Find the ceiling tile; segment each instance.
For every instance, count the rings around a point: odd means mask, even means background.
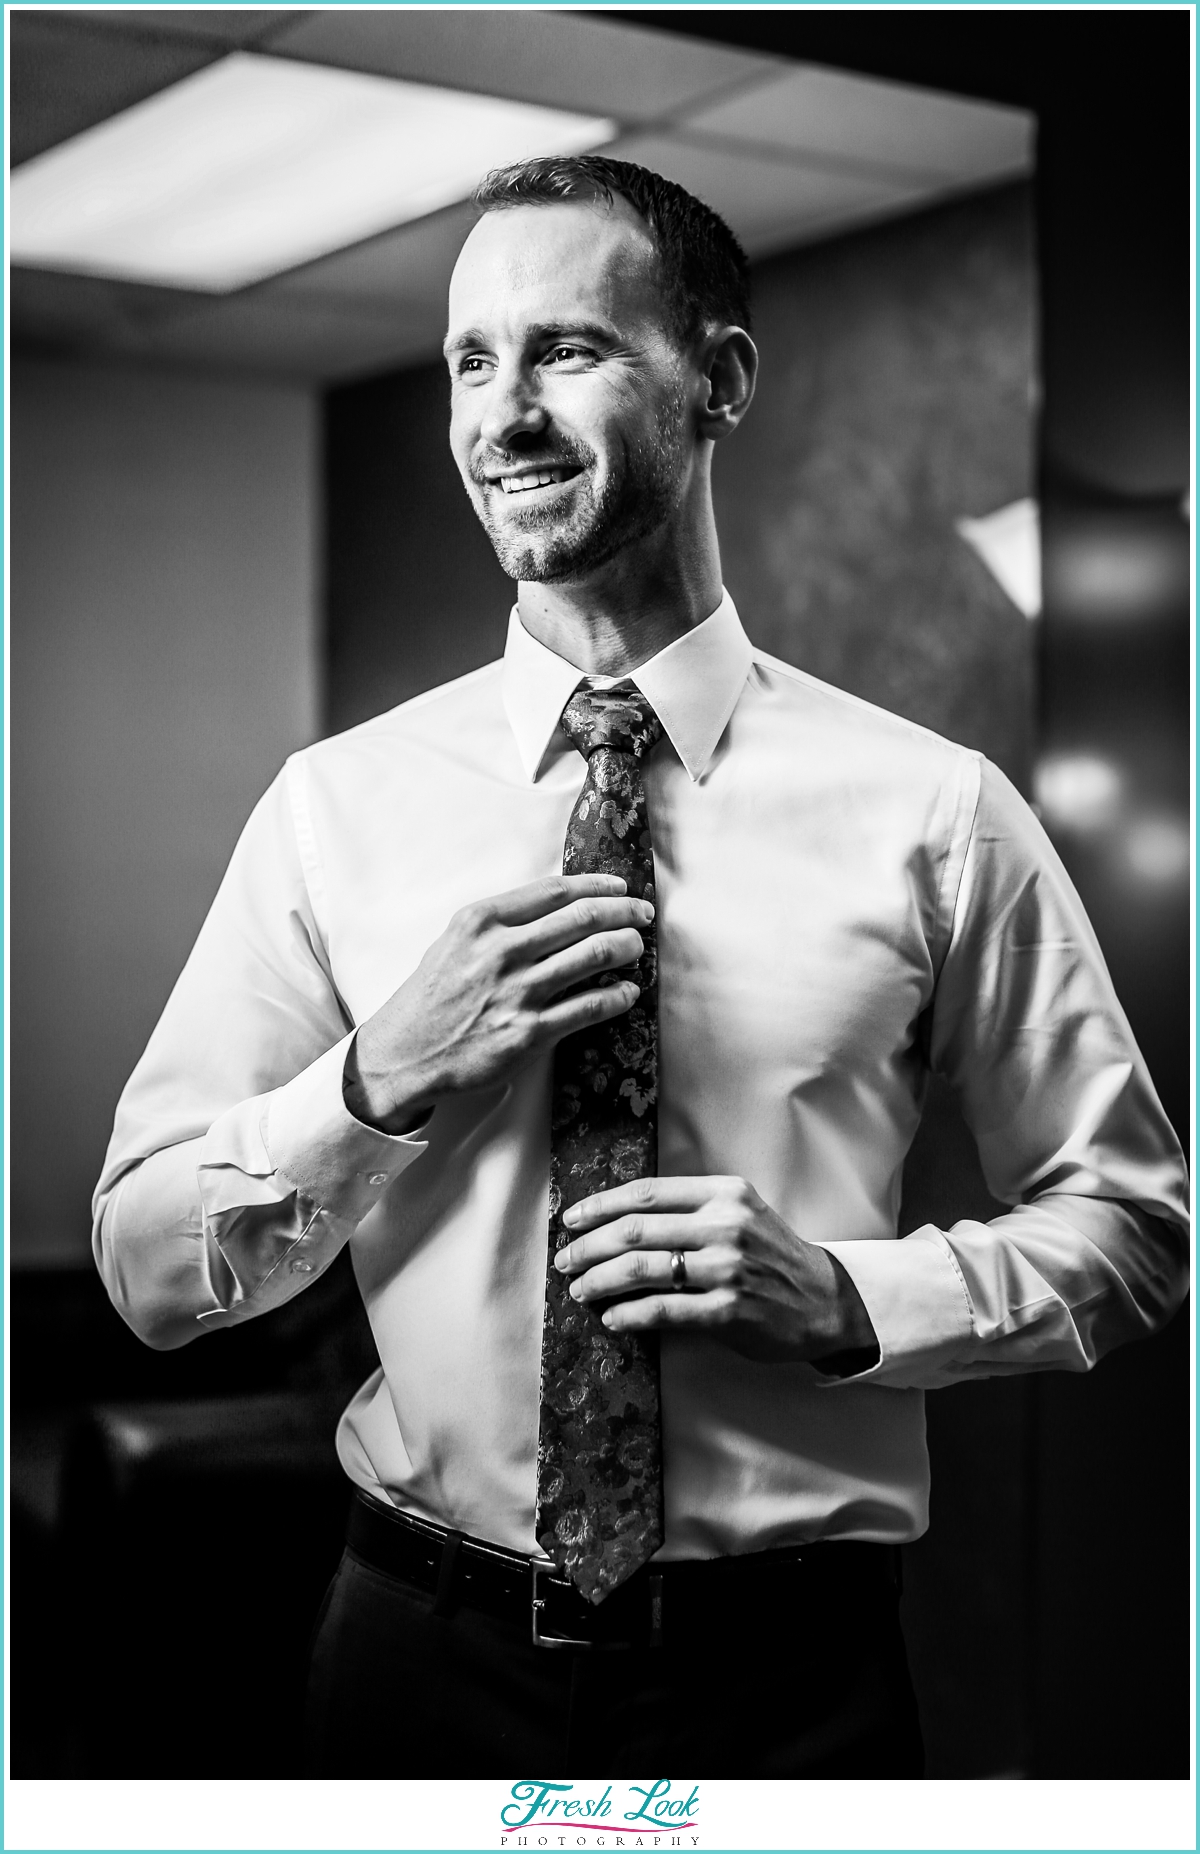
[[[10,327],[14,340],[71,348],[140,338],[147,327],[207,298],[174,290],[13,265],[9,279]]]
[[[440,314],[444,311],[449,278],[461,246],[474,221],[474,209],[463,203],[396,229],[300,268],[276,280],[270,287],[280,295],[350,301],[383,308],[408,301],[436,302]]]
[[[14,266],[10,282],[10,318],[14,344],[57,352],[96,354],[214,368],[232,368],[314,381],[347,377],[438,354],[444,331],[444,303],[393,303],[385,314],[345,304],[289,298],[273,284],[220,301],[203,294]]]
[[[133,8],[73,7],[70,14],[94,21],[97,25],[129,33],[158,35],[169,38],[189,38],[229,48],[246,48],[255,44],[266,35],[283,28],[304,17],[302,10],[274,9],[246,10],[220,7],[202,8]]]
[[[272,52],[379,73],[470,89],[640,122],[668,117],[705,96],[779,69],[778,60],[704,42],[556,11],[465,7],[460,9],[321,9],[271,39]]]
[[[1024,111],[814,66],[800,66],[764,79],[728,98],[689,113],[688,128],[845,163],[860,169],[874,168],[917,177],[938,177],[957,182],[1029,171],[1033,163],[1034,119]]]
[[[219,53],[206,45],[150,38],[133,38],[50,12],[19,10],[10,13],[10,157],[13,167],[212,62]]]
[[[753,259],[857,223],[906,210],[931,191],[908,182],[805,166],[789,158],[773,159],[680,138],[636,136],[623,139],[606,152],[651,168],[697,195],[725,218]]]
[[[386,315],[361,312],[345,305],[302,300],[266,286],[239,296],[196,305],[146,328],[140,350],[148,357],[231,366],[307,380],[333,380],[388,368],[438,351],[445,330],[442,306],[398,304]]]

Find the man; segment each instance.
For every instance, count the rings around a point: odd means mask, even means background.
[[[743,256],[724,224],[679,188],[629,164],[588,157],[533,163],[489,177],[450,291],[451,442],[467,492],[518,592],[504,660],[293,758],[253,815],[196,948],[123,1099],[97,1202],[96,1255],[116,1305],[149,1343],[166,1347],[280,1304],[349,1244],[382,1361],[342,1418],[338,1449],[357,1494],[349,1545],[315,1639],[311,1723],[314,1775],[614,1775],[668,1767],[756,1777],[919,1775],[922,1755],[896,1616],[896,1550],[928,1521],[922,1390],[977,1374],[1090,1366],[1102,1350],[1160,1325],[1185,1290],[1183,1166],[1068,880],[1027,809],[986,762],[753,651],[723,588],[710,493],[711,452],[748,410],[755,378]],[[900,1173],[931,1066],[955,1085],[1004,1216],[895,1238]]]

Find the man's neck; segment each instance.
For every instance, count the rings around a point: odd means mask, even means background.
[[[701,561],[658,563],[655,571],[630,571],[631,563],[613,562],[583,583],[520,583],[517,606],[524,626],[543,645],[588,674],[620,677],[629,674],[710,616],[721,603],[722,591],[720,565],[714,544],[710,557]]]

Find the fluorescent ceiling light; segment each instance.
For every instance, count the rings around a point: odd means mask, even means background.
[[[222,293],[229,292],[465,198],[488,168],[536,155],[581,152],[612,139],[616,126],[608,120],[400,80],[244,53],[235,53],[20,166],[10,182],[10,253],[15,263]]]

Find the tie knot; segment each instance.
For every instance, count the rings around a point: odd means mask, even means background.
[[[586,760],[599,748],[605,747],[642,759],[662,737],[662,725],[648,699],[628,680],[606,689],[583,686],[569,699],[561,718],[561,726]]]

